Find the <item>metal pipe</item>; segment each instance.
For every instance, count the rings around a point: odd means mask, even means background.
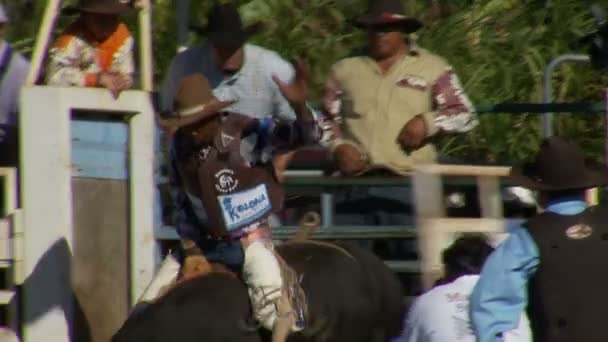
[[[333,212],[334,208],[333,203],[333,194],[325,192],[321,194],[321,229],[330,229],[333,225]]]
[[[177,51],[178,53],[186,49],[188,45],[188,23],[190,22],[189,18],[190,0],[176,0],[177,9],[176,7],[177,21]]]
[[[567,62],[590,62],[590,58],[588,55],[572,54],[564,54],[553,59],[545,68],[543,84],[543,102],[546,104],[553,102],[552,75],[555,68],[562,63]],[[541,117],[541,121],[543,137],[545,138],[553,135],[553,112],[545,112]]]

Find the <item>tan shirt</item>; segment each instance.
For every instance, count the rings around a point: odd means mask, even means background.
[[[423,115],[431,136],[440,130],[448,132],[466,132],[476,126],[478,122],[471,103],[463,91],[459,81],[449,64],[439,57],[419,47],[401,58],[384,75],[375,61],[367,56],[347,58],[338,62],[332,67],[324,101],[326,106],[326,110],[339,119],[342,137],[333,142],[333,147],[345,142],[355,143],[367,155],[370,164],[378,164],[390,167],[401,173],[409,172],[414,164],[433,163],[436,158],[436,152],[433,146],[428,144],[417,150],[407,154],[396,139],[406,123],[417,115]]]

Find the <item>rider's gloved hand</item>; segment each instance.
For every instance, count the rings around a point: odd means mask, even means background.
[[[190,279],[203,274],[207,273],[211,271],[211,266],[205,257],[201,255],[194,256],[189,256],[185,258],[182,272],[183,274],[183,279],[186,280]]]
[[[182,274],[183,280],[187,280],[200,275],[207,273],[211,271],[211,266],[207,259],[203,256],[202,252],[196,245],[193,241],[187,240],[182,243],[184,250],[184,256],[185,256],[182,268]]]
[[[247,285],[253,308],[255,318],[268,330],[272,330],[277,316],[276,307],[276,303],[281,296],[281,292],[283,283],[279,263],[276,257],[271,249],[273,244],[270,241],[256,240],[246,247],[244,253],[243,276],[244,280]]]

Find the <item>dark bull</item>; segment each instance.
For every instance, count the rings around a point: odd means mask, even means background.
[[[397,278],[383,262],[371,253],[349,244],[341,243],[335,245],[327,243],[311,241],[293,241],[277,246],[277,251],[299,275],[308,300],[309,320],[307,328],[288,337],[289,342],[309,341],[322,342],[338,341],[363,342],[386,342],[400,334],[404,309],[402,288]],[[214,272],[178,285],[155,303],[129,318],[113,338],[111,342],[165,342],[169,341],[190,342],[213,342],[217,341],[244,342],[271,341],[270,334],[257,329],[251,318],[251,309],[246,287],[237,277],[227,272]]]

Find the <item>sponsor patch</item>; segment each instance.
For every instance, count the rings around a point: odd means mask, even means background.
[[[411,88],[421,90],[423,91],[427,89],[428,85],[427,81],[420,77],[415,76],[411,75],[406,75],[400,79],[396,82],[398,86]]]
[[[227,193],[233,191],[238,186],[239,180],[234,178],[234,171],[230,169],[221,169],[214,175],[215,179],[215,186],[217,191],[223,193]]]
[[[265,183],[261,184],[253,188],[243,191],[226,195],[221,195],[217,197],[225,224],[228,231],[234,230],[250,224],[271,211],[272,207]]]
[[[227,147],[235,138],[234,137],[224,133],[225,132],[221,132],[221,140],[223,147]]]

